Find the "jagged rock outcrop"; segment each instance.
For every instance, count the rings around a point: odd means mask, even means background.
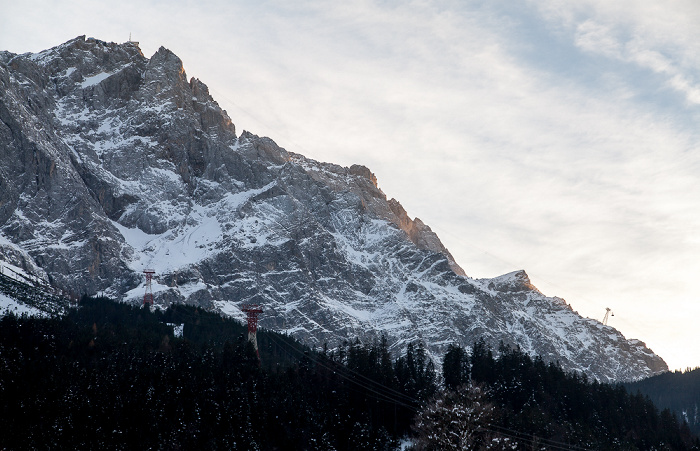
[[[397,352],[409,341],[421,338],[436,357],[452,342],[468,346],[480,337],[496,348],[500,340],[603,380],[640,378],[666,369],[665,363],[637,340],[626,340],[617,330],[576,314],[562,299],[546,297],[533,286],[524,271],[486,280],[468,278],[433,231],[419,219],[411,219],[398,201],[386,198],[370,169],[360,165],[346,167],[318,162],[282,149],[274,141],[246,132],[237,137],[234,125],[198,79],[187,80],[181,60],[164,47],[147,59],[133,43],[118,44],[80,37],[38,54],[0,54],[0,256],[22,260],[12,263],[70,292],[94,294],[99,291],[130,302],[140,302],[144,292],[142,270],[156,269],[156,303],[189,302],[217,309],[226,314],[242,317],[238,305],[251,302],[263,305],[262,326],[288,332],[312,344],[333,343],[358,336],[364,340],[386,333]]]

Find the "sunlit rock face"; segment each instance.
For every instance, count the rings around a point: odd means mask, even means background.
[[[356,336],[368,341],[384,333],[397,353],[410,341],[423,340],[434,357],[439,358],[450,343],[468,346],[481,337],[495,349],[501,341],[605,381],[634,379],[667,370],[665,363],[637,340],[627,340],[615,329],[579,316],[563,300],[542,295],[522,271],[479,281],[466,276],[434,232],[419,219],[411,219],[397,200],[387,199],[370,169],[356,164],[348,168],[315,161],[282,149],[274,141],[245,132],[238,136],[230,118],[211,97],[205,84],[195,78],[188,81],[179,57],[163,47],[149,59],[133,43],[117,44],[81,37],[38,54],[0,54],[0,256],[18,256],[16,264],[71,293],[104,293],[129,302],[142,302],[144,291],[143,269],[155,269],[154,293],[158,306],[178,302],[197,304],[242,318],[238,305],[255,302],[264,308],[260,326],[289,333],[313,345],[333,345]]]

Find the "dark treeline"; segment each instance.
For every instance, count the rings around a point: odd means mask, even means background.
[[[631,393],[639,392],[647,396],[658,406],[663,409],[669,409],[688,422],[691,430],[696,435],[700,434],[700,367],[683,371],[669,372],[625,385]]]
[[[70,308],[65,315],[48,318],[6,316],[0,319],[0,449],[125,449],[396,450],[401,436],[414,435],[415,449],[673,449],[684,450],[699,445],[686,426],[667,410],[659,411],[645,395],[629,395],[622,386],[600,384],[504,346],[495,354],[480,341],[469,351],[452,346],[444,357],[442,388],[438,382],[433,365],[421,343],[411,343],[404,355],[394,359],[384,338],[370,344],[347,342],[332,351],[316,352],[287,336],[263,330],[258,332],[260,363],[248,339],[245,325],[195,307],[180,305],[154,312],[100,298],[82,298],[79,308]],[[184,325],[182,338],[174,336],[172,324]]]
[[[622,385],[603,384],[576,373],[567,373],[554,363],[547,364],[540,357],[532,358],[519,350],[501,346],[495,357],[482,341],[474,345],[471,354],[458,347],[450,347],[444,358],[443,371],[446,390],[419,414],[417,449],[445,449],[444,443],[439,447],[431,447],[426,435],[459,437],[443,425],[460,424],[460,430],[472,430],[472,435],[462,439],[476,441],[470,444],[471,449],[529,449],[588,449],[603,450],[700,449],[700,443],[691,433],[686,423],[680,421],[667,409],[659,411],[648,397],[638,394],[629,394]]]
[[[345,344],[332,352],[315,352],[284,335],[259,330],[261,365],[247,338],[247,329],[237,322],[197,308],[179,305],[158,313],[103,299],[84,298],[78,309],[70,309],[64,317],[42,318],[6,316],[0,319],[0,449],[338,449],[396,449],[398,437],[407,434],[419,401],[433,395],[437,389],[434,369],[421,344],[411,345],[407,354],[395,360],[390,356],[385,339],[366,347],[358,342]],[[184,324],[183,338],[176,338],[169,323]]]

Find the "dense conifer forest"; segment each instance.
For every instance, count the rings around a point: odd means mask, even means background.
[[[625,385],[630,393],[639,392],[648,397],[658,406],[663,409],[668,408],[680,417],[687,421],[692,432],[696,435],[700,435],[700,368],[669,372]]]
[[[83,298],[78,308],[69,308],[64,315],[47,318],[5,316],[0,319],[0,449],[129,449],[392,450],[409,436],[415,449],[699,449],[687,426],[666,410],[660,411],[642,394],[628,395],[623,387],[600,384],[504,346],[494,354],[481,342],[470,352],[452,346],[444,357],[442,374],[438,375],[422,344],[412,342],[404,356],[392,356],[384,339],[372,343],[348,342],[333,350],[313,350],[287,336],[259,330],[260,362],[246,337],[246,328],[238,322],[195,307],[179,305],[155,312],[101,298]]]
[[[443,369],[446,391],[442,392],[442,408],[436,408],[435,403],[419,413],[419,418],[442,417],[446,411],[454,412],[439,421],[425,421],[428,430],[435,436],[449,432],[449,428],[436,434],[436,424],[461,424],[460,430],[470,429],[474,432],[467,442],[475,449],[582,449],[605,450],[700,449],[700,442],[691,433],[686,423],[681,421],[667,409],[659,410],[648,397],[638,393],[630,395],[622,385],[602,384],[576,373],[567,373],[554,363],[547,364],[540,357],[532,358],[516,349],[501,346],[496,356],[482,341],[474,345],[470,356],[461,348],[451,347],[445,355]],[[438,449],[433,446],[419,449]],[[419,437],[426,437],[423,429]]]
[[[385,341],[366,346],[350,342],[333,353],[315,352],[286,336],[259,330],[260,362],[247,339],[247,329],[238,322],[191,306],[177,305],[165,311],[151,311],[102,299],[83,298],[78,309],[69,309],[67,315],[51,318],[17,317],[9,315],[0,319],[0,425],[0,449],[338,449],[395,449],[398,437],[407,435],[418,402],[432,395],[437,389],[434,370],[421,345],[411,346],[408,355],[392,360]],[[184,325],[182,338],[176,338],[169,324]]]

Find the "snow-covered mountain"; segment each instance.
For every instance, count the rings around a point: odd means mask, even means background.
[[[0,258],[47,283],[73,293],[103,293],[138,304],[144,296],[144,268],[156,270],[153,288],[157,304],[180,302],[200,304],[242,318],[238,305],[255,302],[264,308],[261,326],[290,333],[316,346],[357,337],[367,341],[384,333],[399,353],[408,341],[421,339],[436,357],[452,342],[468,346],[481,337],[494,347],[501,341],[603,380],[635,379],[667,370],[666,364],[640,341],[625,339],[616,329],[578,315],[561,299],[544,296],[530,282],[524,270],[491,279],[469,279],[427,224],[409,217],[398,201],[386,198],[369,168],[321,163],[284,150],[271,140],[245,132],[237,137],[234,125],[198,79],[187,80],[181,60],[164,47],[147,59],[135,43],[114,44],[81,37],[37,54],[0,54]]]

